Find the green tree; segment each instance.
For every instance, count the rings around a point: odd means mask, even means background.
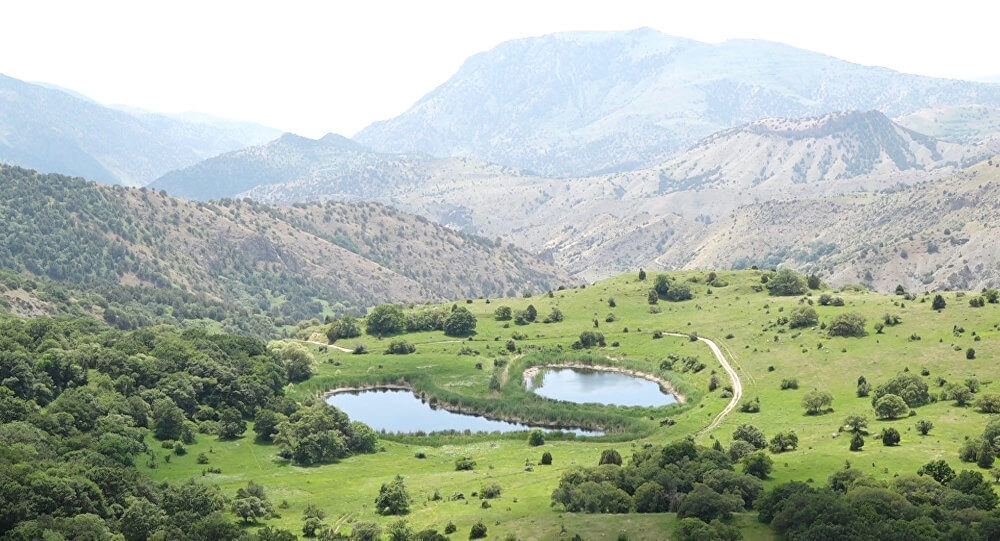
[[[612,449],[603,450],[599,461],[599,465],[611,464],[620,466],[622,463],[622,457],[616,450]]]
[[[218,427],[219,431],[219,437],[222,439],[235,439],[243,435],[246,431],[247,427],[241,413],[236,408],[224,408],[221,413]]]
[[[743,473],[762,479],[767,479],[773,468],[773,460],[766,454],[762,452],[758,452],[743,458]]]
[[[254,431],[258,439],[269,442],[278,431],[278,427],[284,417],[271,409],[261,408],[257,410],[254,419]]]
[[[740,424],[734,431],[732,436],[733,440],[737,440],[744,441],[748,443],[758,450],[763,449],[767,447],[767,441],[763,432],[758,428],[749,424]]]
[[[823,413],[830,409],[833,401],[833,396],[828,392],[815,389],[806,393],[802,399],[802,405],[808,415],[815,415]]]
[[[892,394],[887,394],[877,400],[874,407],[876,415],[879,419],[895,419],[906,415],[909,409],[905,401],[899,396]]]
[[[512,317],[512,309],[508,306],[500,306],[494,310],[494,319],[498,321],[509,321]]]
[[[461,337],[468,336],[474,333],[477,325],[476,317],[467,309],[463,307],[459,307],[452,312],[445,321],[443,328],[445,334],[449,336]]]
[[[806,306],[796,308],[792,311],[789,317],[789,328],[806,328],[815,326],[818,322],[818,314],[814,308]]]
[[[654,513],[665,512],[669,510],[670,501],[665,489],[658,483],[654,481],[647,481],[637,488],[633,497],[635,505],[636,511],[640,513]]]
[[[866,319],[858,313],[851,312],[847,313],[838,314],[832,318],[828,324],[827,329],[828,334],[832,337],[863,337],[868,333],[865,329],[866,323]]]
[[[538,429],[533,429],[529,434],[528,442],[530,446],[539,446],[544,445],[545,441],[543,432]]]
[[[231,511],[245,522],[255,522],[260,518],[264,518],[273,514],[273,508],[270,501],[267,497],[263,486],[250,481],[246,487],[238,489],[236,496],[233,500],[231,506]]]
[[[176,406],[173,401],[168,398],[162,398],[154,402],[153,407],[153,431],[156,438],[162,440],[173,440],[180,439],[184,428],[185,417],[183,410]]]
[[[469,537],[470,540],[475,539],[479,539],[487,537],[487,533],[488,529],[485,523],[481,519],[471,526]]]
[[[412,500],[407,491],[402,477],[397,475],[394,480],[381,486],[378,496],[375,500],[376,510],[379,514],[386,515],[404,515],[409,513],[409,507]]]
[[[918,475],[925,475],[929,476],[939,483],[946,485],[956,476],[956,472],[942,459],[938,459],[927,463],[920,467],[917,472]]]
[[[938,294],[933,298],[932,305],[932,310],[943,310],[946,306],[946,302],[942,295]]]
[[[976,457],[976,461],[978,466],[985,469],[991,469],[995,460],[995,454],[992,447],[988,442],[984,441],[977,452]]]
[[[535,307],[530,303],[525,310],[526,317],[529,322],[535,322],[537,318],[537,311]]]
[[[864,447],[865,441],[863,437],[860,432],[855,432],[850,441],[850,451],[859,451]]]
[[[646,273],[643,269],[639,269],[638,275],[638,279],[643,282],[646,278]]]
[[[766,286],[771,296],[792,296],[805,294],[808,290],[808,284],[801,276],[786,268],[782,269],[769,280]]]
[[[928,434],[933,427],[933,423],[928,420],[922,419],[916,422],[916,428],[919,434],[924,436]]]
[[[678,507],[678,518],[695,517],[705,522],[709,522],[715,519],[728,520],[733,512],[739,510],[742,506],[742,501],[738,496],[730,494],[720,494],[703,483],[695,483],[692,490],[685,495]]]
[[[164,511],[155,504],[144,498],[130,498],[128,505],[121,517],[119,527],[121,532],[127,541],[144,541],[160,528],[166,518]]]
[[[881,439],[884,446],[895,446],[899,444],[900,440],[900,433],[895,428],[887,427],[882,430],[881,435]]]
[[[345,315],[339,319],[332,322],[327,331],[328,342],[333,343],[339,339],[343,339],[354,338],[360,336],[361,330],[358,324],[357,319],[349,315]]]
[[[389,304],[383,304],[377,306],[371,310],[366,319],[365,329],[367,334],[374,336],[389,336],[401,333],[406,329],[406,319],[402,311],[398,306]]]

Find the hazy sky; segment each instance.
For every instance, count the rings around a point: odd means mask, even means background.
[[[196,111],[255,121],[315,138],[329,131],[350,135],[373,121],[395,116],[454,73],[466,57],[510,39],[568,30],[621,30],[648,26],[670,34],[712,42],[735,38],[756,38],[778,41],[856,62],[933,76],[968,78],[1000,75],[997,34],[1000,23],[1000,2],[951,0],[947,2],[891,1],[631,1],[627,0],[377,1],[369,0],[312,2],[300,1],[90,1],[0,0],[0,72],[20,79],[49,82],[81,92],[101,102],[126,104],[161,111]]]

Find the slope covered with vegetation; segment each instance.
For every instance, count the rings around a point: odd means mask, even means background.
[[[525,290],[543,290],[568,281],[568,276],[556,267],[509,245],[469,236],[381,205],[333,203],[292,208],[270,207],[245,201],[226,200],[214,203],[192,203],[149,190],[108,187],[57,175],[41,175],[26,169],[4,166],[0,168],[0,220],[5,226],[0,234],[0,268],[87,288],[130,286],[168,291],[178,296],[193,295],[245,314],[256,334],[268,334],[274,326],[389,301],[439,300],[450,297],[513,294]]]

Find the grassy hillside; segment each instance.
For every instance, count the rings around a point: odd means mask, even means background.
[[[547,289],[569,281],[569,277],[556,267],[512,246],[466,235],[381,205],[334,203],[293,208],[270,207],[245,201],[195,203],[148,190],[104,186],[58,175],[42,175],[20,168],[0,166],[0,221],[6,225],[0,235],[0,267],[84,287],[125,285],[188,292],[262,318],[262,328],[362,307],[380,302],[407,300],[441,300],[454,297],[509,294]]]
[[[747,422],[760,428],[768,438],[792,429],[799,437],[798,450],[772,455],[775,465],[766,487],[794,479],[818,487],[847,463],[873,478],[889,481],[914,473],[926,462],[942,458],[956,470],[982,470],[957,458],[961,441],[979,436],[990,417],[973,405],[958,406],[945,391],[974,377],[979,382],[971,404],[986,394],[1000,392],[994,369],[999,355],[1000,304],[970,305],[976,293],[944,292],[945,309],[932,310],[932,296],[920,295],[912,299],[857,290],[816,290],[788,297],[769,296],[764,271],[720,272],[713,286],[703,272],[670,273],[673,281],[689,285],[695,298],[680,302],[660,300],[653,314],[646,299],[656,276],[640,281],[633,273],[549,295],[458,303],[478,316],[476,333],[470,340],[457,340],[436,332],[411,333],[401,337],[417,346],[414,355],[382,355],[389,341],[365,335],[336,344],[343,347],[363,342],[372,353],[357,355],[310,343],[317,357],[316,375],[288,391],[301,398],[347,384],[407,381],[427,396],[495,412],[517,412],[522,420],[545,421],[572,413],[587,423],[610,428],[612,435],[594,439],[550,439],[543,447],[528,447],[523,435],[384,436],[385,453],[348,458],[340,463],[302,469],[276,457],[274,448],[245,439],[229,443],[203,437],[190,454],[148,471],[153,478],[175,480],[202,476],[205,467],[192,457],[204,451],[223,472],[204,476],[230,491],[252,479],[267,486],[275,501],[287,501],[288,507],[272,523],[298,531],[304,506],[315,503],[328,513],[327,523],[347,526],[355,520],[371,520],[387,525],[395,519],[376,515],[372,503],[380,485],[402,474],[415,500],[407,520],[416,528],[441,528],[453,520],[462,536],[477,519],[489,525],[491,536],[511,532],[523,539],[553,539],[578,533],[585,538],[607,538],[626,531],[630,539],[660,539],[678,523],[674,514],[589,515],[564,512],[550,500],[561,475],[578,465],[595,465],[602,450],[614,448],[626,457],[644,447],[691,437],[709,447],[716,439],[728,450],[736,427]],[[688,403],[656,409],[577,406],[528,397],[517,374],[541,355],[554,362],[596,358],[614,366],[636,368],[670,378],[689,398]],[[859,375],[875,388],[906,370],[927,384],[935,402],[913,408],[914,414],[894,420],[876,420],[871,397],[857,397]],[[707,390],[711,370],[726,377],[704,344],[681,337],[654,338],[655,331],[694,333],[715,340],[736,370],[744,388],[743,402],[759,399],[760,413],[731,412],[713,431],[701,432],[729,402],[722,388]],[[534,304],[541,319],[557,306],[566,318],[560,323],[520,325],[493,320],[493,310],[502,305],[520,310]],[[504,494],[488,509],[463,501],[430,501],[432,493],[476,492],[488,480],[502,484]],[[847,312],[865,317],[867,335],[856,338],[831,337],[825,326]],[[839,431],[847,415],[866,415],[869,435],[862,451],[848,451],[850,435]],[[808,416],[801,403],[805,394],[816,388],[832,394],[832,412]],[[693,355],[707,365],[701,372],[663,371],[660,364],[672,354]],[[608,345],[574,355],[571,345],[583,331],[602,331]],[[816,309],[818,324],[793,330],[782,320],[799,307]],[[734,519],[749,540],[771,536],[749,513]],[[494,360],[506,360],[506,378],[499,392],[489,388]],[[901,432],[900,446],[884,446],[874,437],[887,427]],[[469,455],[480,465],[472,472],[454,472],[454,458]],[[928,419],[935,426],[926,437],[916,434],[915,422]],[[875,324],[889,314],[901,322],[877,332]],[[521,353],[506,354],[506,342],[516,333],[526,335],[514,340]],[[553,453],[552,466],[536,465],[543,450]],[[797,379],[797,389],[781,390],[784,379]],[[820,306],[821,294],[844,300]],[[677,424],[660,426],[667,417]]]

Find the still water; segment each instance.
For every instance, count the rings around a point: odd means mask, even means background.
[[[366,424],[376,430],[397,433],[429,432],[440,431],[502,432],[523,431],[533,429],[532,425],[495,420],[476,415],[456,413],[439,408],[434,408],[419,399],[410,390],[382,389],[338,393],[327,397],[327,403],[341,409],[352,419]],[[563,429],[564,432],[572,432],[579,435],[598,436],[602,432],[577,429]]]
[[[669,405],[678,401],[674,395],[663,392],[657,383],[646,379],[613,372],[571,368],[544,368],[539,376],[526,383],[527,388],[539,395],[547,398],[578,403],[593,403],[623,406],[643,406],[652,407]]]

